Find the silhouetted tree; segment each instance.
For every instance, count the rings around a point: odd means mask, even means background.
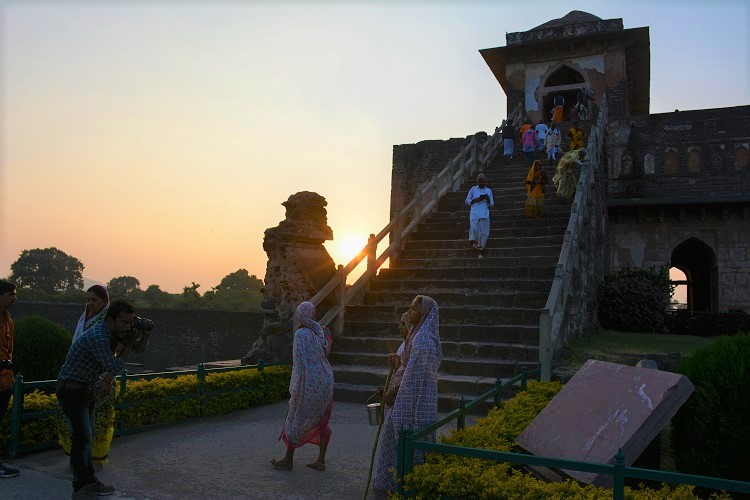
[[[140,290],[140,282],[137,278],[130,276],[121,276],[112,279],[106,284],[111,298],[114,299],[125,299],[130,297],[135,292]]]
[[[9,278],[19,287],[44,290],[49,293],[83,288],[83,277],[82,273],[84,266],[81,261],[54,247],[39,249],[23,250],[18,258],[11,266],[11,274]]]

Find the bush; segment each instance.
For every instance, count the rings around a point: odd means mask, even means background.
[[[539,480],[508,463],[482,459],[430,453],[424,464],[416,466],[411,474],[404,478],[405,487],[416,493],[417,498],[437,498],[518,499],[534,498],[539,499],[555,498],[578,499],[612,499],[612,490],[591,485],[584,486],[572,480],[556,483],[549,483]],[[544,383],[532,381],[525,390],[498,408],[491,410],[487,416],[472,426],[460,431],[453,431],[447,436],[441,436],[440,441],[447,444],[492,450],[518,452],[513,442],[517,436],[549,402],[562,387],[558,382]],[[642,487],[637,490],[625,488],[625,499],[697,499],[689,486],[670,487],[665,486],[658,490]]]
[[[26,381],[32,381],[56,379],[71,344],[72,337],[65,329],[46,319],[36,316],[29,316],[20,320],[15,324],[14,347],[14,361],[17,365],[16,373],[21,373]]]
[[[750,357],[750,335],[719,338],[712,344],[687,357],[678,367],[678,372],[688,377],[695,386],[694,392],[673,419],[672,444],[677,466],[679,471],[746,481],[750,481],[750,428],[747,424],[747,417],[750,413]]]
[[[601,326],[606,329],[646,333],[665,332],[665,314],[663,290],[646,277],[633,275],[634,276],[614,276],[605,278],[598,290],[598,313]]]
[[[158,378],[128,381],[124,397],[117,396],[117,405],[125,404],[125,428],[133,428],[176,421],[199,416],[200,405],[198,397],[199,387],[196,375],[182,375],[175,378]],[[224,373],[209,373],[206,377],[204,415],[216,415],[280,400],[288,396],[288,386],[292,369],[287,366],[266,367],[262,373],[252,368]],[[65,426],[64,419],[58,414],[24,421],[22,427],[22,446],[30,446],[50,441],[58,441],[58,425]],[[54,394],[50,395],[35,390],[24,396],[24,412],[41,411],[56,411],[57,399]],[[5,418],[0,427],[0,447],[6,448],[10,440],[10,418]],[[116,427],[120,427],[121,410],[117,408]],[[213,394],[219,390],[229,390],[223,394]],[[13,403],[12,398],[8,414]]]
[[[750,331],[750,314],[741,310],[730,310],[726,312],[708,313],[704,312],[692,313],[687,310],[679,310],[669,311],[666,315],[666,323],[670,334],[701,336],[705,337],[734,335],[743,331]]]

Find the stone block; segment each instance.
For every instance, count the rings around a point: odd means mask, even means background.
[[[624,452],[626,465],[631,465],[659,433],[693,391],[693,385],[685,376],[673,373],[594,360],[589,360],[518,437],[515,443],[534,455],[598,463],[611,463],[619,448]],[[582,482],[608,487],[612,484],[612,476],[576,471],[561,471],[569,476]]]

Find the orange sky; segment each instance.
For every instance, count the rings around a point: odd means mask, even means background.
[[[2,8],[2,142],[0,177],[0,276],[5,275],[22,250],[54,246],[82,260],[85,278],[105,282],[119,275],[135,275],[144,287],[154,283],[173,293],[195,281],[205,293],[226,275],[242,267],[262,278],[267,260],[262,248],[263,230],[277,225],[284,217],[283,201],[300,190],[316,191],[328,200],[329,223],[337,240],[327,245],[336,263],[345,263],[371,232],[378,232],[388,221],[392,145],[464,136],[499,125],[505,113],[505,97],[476,50],[505,44],[504,33],[529,29],[570,10],[558,2],[535,2],[539,9],[497,4],[380,6],[373,4],[284,4],[278,8],[261,2],[211,5],[207,2],[98,6],[93,3],[10,3]],[[653,112],[747,104],[749,93],[747,35],[748,8],[742,3],[657,7],[643,2],[626,7],[586,2],[575,7],[605,18],[623,17],[626,28],[651,25]],[[722,59],[714,55],[724,32],[733,32],[732,42],[721,46]],[[677,65],[684,60],[701,61],[701,65]],[[712,89],[698,98],[689,93]],[[677,36],[698,31],[702,36]]]

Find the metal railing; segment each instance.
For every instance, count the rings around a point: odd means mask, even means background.
[[[539,323],[540,336],[539,359],[542,370],[541,379],[548,382],[551,378],[552,365],[563,345],[574,338],[576,333],[589,329],[594,322],[596,291],[603,274],[606,249],[605,245],[607,226],[606,195],[603,180],[603,172],[605,161],[604,150],[608,117],[606,99],[603,98],[596,124],[592,129],[587,146],[588,167],[582,167],[555,274],[545,306],[541,311]]]
[[[613,476],[613,499],[624,500],[624,482],[626,478],[656,481],[661,483],[684,484],[707,488],[745,493],[750,493],[750,482],[670,472],[625,466],[625,456],[620,448],[615,456],[613,464],[604,464],[509,452],[505,452],[443,444],[430,441],[422,441],[435,433],[438,429],[456,419],[458,430],[465,427],[464,414],[488,399],[494,398],[495,405],[499,405],[500,391],[504,388],[519,382],[521,390],[525,390],[528,377],[538,374],[541,370],[527,371],[524,366],[521,373],[503,383],[498,379],[495,386],[467,404],[459,404],[459,408],[433,424],[420,429],[404,429],[399,432],[397,453],[396,480],[398,493],[408,497],[410,492],[404,491],[403,480],[414,469],[414,454],[415,450],[507,462],[558,469],[572,470]]]
[[[481,144],[476,135],[466,144],[456,156],[449,161],[444,168],[422,187],[417,190],[413,199],[402,209],[397,211],[391,221],[377,234],[370,234],[367,244],[346,266],[339,265],[335,276],[309,300],[317,307],[330,293],[335,293],[335,304],[320,320],[320,325],[327,326],[333,322],[332,329],[334,336],[340,335],[343,329],[344,314],[346,306],[376,274],[385,261],[396,253],[404,240],[418,224],[436,208],[441,198],[447,193],[457,191],[463,183],[471,177],[477,169],[485,167],[502,145],[501,131],[508,120],[503,120],[501,126]],[[365,259],[367,267],[365,272],[348,289],[346,281],[349,274]],[[523,116],[523,108],[520,103],[508,116],[512,123],[519,123]],[[387,237],[391,237],[389,246],[378,256],[377,251],[378,244]]]
[[[188,370],[129,375],[125,369],[116,379],[118,386],[118,399],[115,404],[115,410],[119,412],[119,418],[115,423],[115,436],[129,434],[169,425],[195,417],[190,416],[165,422],[127,428],[126,419],[128,409],[152,401],[167,402],[197,400],[198,418],[204,417],[206,400],[214,396],[254,390],[258,388],[256,384],[239,387],[224,388],[210,391],[206,390],[206,375],[210,374],[255,369],[262,374],[265,368],[272,366],[288,366],[288,363],[266,363],[259,359],[258,364],[229,367],[205,368],[203,363],[197,365],[196,370]],[[51,380],[24,382],[21,373],[15,377],[13,389],[13,403],[11,414],[10,440],[8,444],[8,454],[13,459],[20,454],[32,451],[57,447],[58,439],[23,445],[22,424],[31,420],[57,416],[57,409],[35,411],[24,411],[24,396],[27,391],[37,389],[54,393],[57,380]],[[195,375],[198,381],[196,392],[163,396],[131,402],[124,401],[128,381],[150,380],[160,378],[175,378],[184,375]],[[264,376],[261,383],[264,390],[268,385],[268,379]],[[258,406],[265,404],[264,393],[261,393]]]

